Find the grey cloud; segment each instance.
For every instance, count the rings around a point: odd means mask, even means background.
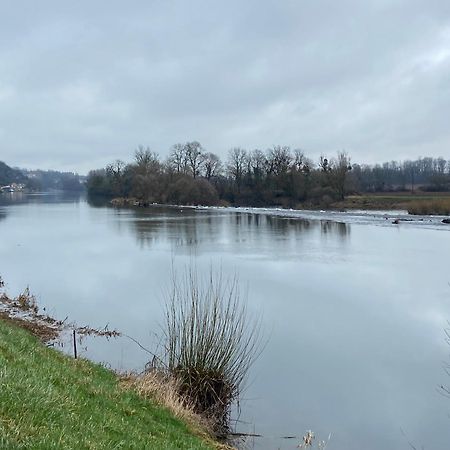
[[[346,148],[356,162],[373,162],[396,158],[411,158],[427,154],[449,156],[450,134],[445,122],[450,112],[450,4],[446,1],[376,0],[365,2],[299,1],[236,2],[177,1],[95,2],[81,1],[71,5],[53,1],[5,3],[0,8],[0,158],[13,165],[71,169],[83,172],[117,158],[128,159],[137,144],[149,145],[162,154],[175,142],[196,138],[210,150],[224,156],[230,146],[265,147],[278,143],[301,147],[312,157]]]

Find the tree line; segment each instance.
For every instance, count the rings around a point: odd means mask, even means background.
[[[134,162],[127,164],[119,159],[102,169],[90,171],[86,185],[90,194],[112,197],[134,198],[142,204],[157,203],[217,205],[225,204],[253,206],[276,205],[287,207],[295,207],[299,205],[326,205],[342,200],[350,193],[414,190],[418,188],[432,190],[450,190],[450,162],[440,158],[421,158],[415,161],[393,162],[373,166],[352,164],[349,155],[342,151],[331,157],[322,156],[315,162],[298,149],[276,145],[264,151],[258,149],[251,151],[238,147],[229,150],[225,162],[214,153],[206,151],[198,141],[174,144],[167,158],[163,159],[152,150],[141,146],[135,151]]]

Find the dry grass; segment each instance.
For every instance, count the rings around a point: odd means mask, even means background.
[[[127,374],[121,376],[121,383],[125,388],[134,390],[141,397],[149,399],[166,408],[172,413],[172,415],[186,424],[192,432],[206,440],[212,445],[219,450],[233,450],[233,447],[224,444],[218,443],[214,440],[215,436],[212,423],[205,417],[196,413],[192,404],[188,398],[180,396],[180,382],[166,373],[156,369],[148,370],[141,374]]]
[[[79,326],[72,322],[66,322],[67,318],[62,321],[54,318],[47,314],[40,314],[36,297],[33,295],[28,287],[16,297],[10,297],[4,291],[4,281],[0,278],[0,317],[30,332],[37,337],[44,343],[48,343],[62,339],[63,332],[75,332],[80,336],[91,336],[111,338],[115,338],[121,335],[117,330],[110,330],[106,327],[102,329],[96,329],[89,326]]]
[[[7,312],[0,310],[0,320],[13,324],[17,326],[26,330],[38,338],[41,342],[46,343],[56,340],[59,336],[60,332],[57,328],[50,326],[46,323],[42,322],[35,322],[11,315]]]
[[[444,198],[440,199],[438,198],[428,200],[421,200],[413,201],[408,204],[408,213],[415,215],[450,215],[450,198]]]
[[[55,340],[59,337],[62,330],[62,322],[56,320],[46,315],[39,314],[36,298],[27,287],[25,290],[16,297],[11,298],[5,293],[0,293],[0,319],[7,321],[27,330],[40,339],[42,342],[47,343]],[[0,277],[0,289],[4,288],[4,282]]]
[[[151,398],[155,400],[161,405],[163,405],[171,411],[175,417],[184,419],[189,423],[195,425],[200,425],[203,429],[208,430],[209,425],[206,419],[195,413],[192,407],[186,398],[182,398],[178,393],[179,387],[179,383],[173,378],[155,369],[156,370],[150,370],[138,375],[128,374],[122,377],[123,383],[134,389],[140,396]]]
[[[389,192],[384,193],[379,193],[355,195],[348,196],[344,201],[336,202],[329,206],[333,209],[338,209],[343,210],[350,209],[375,210],[408,210],[411,205],[417,202],[421,202],[450,201],[450,193],[446,192],[435,192],[431,193],[419,192],[412,194],[409,192]]]

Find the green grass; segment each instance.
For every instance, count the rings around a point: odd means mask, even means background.
[[[47,348],[27,332],[0,319],[0,449],[108,449],[178,449],[207,450],[215,447],[191,433],[185,424],[175,418],[165,409],[140,397],[133,390],[127,390],[120,386],[117,376],[109,370],[85,360],[74,360],[55,350]]]

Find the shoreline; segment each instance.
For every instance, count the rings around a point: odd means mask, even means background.
[[[110,199],[109,203],[113,206],[118,207],[142,207],[163,206],[174,207],[195,208],[199,206],[207,208],[237,208],[270,209],[305,211],[318,211],[323,210],[333,212],[341,212],[358,210],[371,211],[408,211],[408,209],[414,202],[450,201],[450,193],[444,192],[431,194],[423,192],[414,194],[408,193],[383,193],[352,195],[347,196],[345,200],[337,201],[327,204],[321,204],[299,203],[293,207],[288,207],[281,205],[260,205],[254,206],[247,204],[238,205],[226,204],[220,204],[208,206],[200,205],[183,205],[145,202],[133,197],[118,197]],[[433,214],[435,215],[450,216],[450,211],[446,214]],[[422,215],[434,215],[431,213]]]
[[[352,208],[304,209],[284,208],[275,206],[269,207],[225,206],[179,205],[154,203],[150,204],[143,203],[133,198],[117,198],[109,201],[109,205],[118,208],[143,209],[160,208],[171,208],[181,210],[237,212],[252,214],[268,215],[285,218],[326,221],[348,224],[369,224],[387,226],[406,224],[436,229],[450,230],[450,216],[441,214],[410,214],[406,208],[383,208],[378,204],[373,203],[371,208],[361,208],[359,203],[354,201],[354,197],[349,197],[348,202],[354,206]]]
[[[5,283],[0,277],[0,336],[4,345],[0,346],[0,364],[5,357],[14,365],[15,357],[11,360],[8,356],[17,350],[8,347],[4,334],[14,335],[23,333],[35,342],[26,346],[27,350],[45,359],[55,359],[54,367],[58,367],[58,374],[66,369],[59,367],[60,363],[70,368],[68,375],[72,380],[82,375],[77,372],[80,365],[87,366],[91,374],[103,371],[109,375],[111,387],[117,391],[118,396],[122,391],[136,397],[138,403],[143,403],[139,414],[145,416],[151,409],[155,410],[150,414],[159,415],[159,410],[166,411],[165,423],[157,424],[158,427],[172,427],[174,421],[178,421],[184,430],[186,445],[177,444],[176,448],[211,450],[234,450],[231,446],[218,440],[214,434],[208,419],[194,413],[177,392],[175,381],[155,370],[138,373],[131,372],[121,373],[105,367],[86,358],[77,357],[75,336],[78,340],[85,336],[110,337],[122,337],[121,333],[115,330],[98,330],[88,327],[79,327],[74,323],[58,320],[48,315],[39,313],[35,297],[27,289],[16,297],[11,297],[4,292]],[[64,341],[69,347],[73,331],[74,354],[62,350]],[[9,435],[0,426],[0,446],[8,441]],[[97,413],[101,411],[105,400],[99,397],[95,405]],[[20,416],[10,415],[8,420],[20,427]],[[45,372],[36,381],[41,387],[47,383],[44,378],[49,374]],[[7,377],[0,373],[2,384],[8,385]],[[83,410],[82,399],[72,399],[72,403],[80,402],[79,408]],[[28,377],[19,366],[17,375]],[[171,449],[174,442],[167,441],[167,450]],[[92,385],[102,382],[93,376]],[[18,406],[14,399],[5,399],[14,403],[14,407]],[[49,381],[46,390],[50,389],[53,381]],[[151,440],[152,429],[147,431]],[[107,416],[110,411],[105,411],[101,413]],[[46,441],[47,445],[55,443],[52,441]],[[63,393],[63,398],[71,394]],[[39,374],[40,363],[36,369]],[[120,431],[126,435],[126,429]],[[104,447],[99,443],[99,448],[110,448]],[[21,357],[25,357],[22,351]],[[2,409],[0,404],[0,414]]]
[[[0,362],[6,368],[1,375],[2,387],[0,411],[5,425],[0,427],[0,447],[5,448],[54,448],[60,445],[65,448],[92,447],[100,449],[118,448],[126,441],[131,448],[159,448],[169,450],[173,448],[203,450],[225,449],[230,448],[214,441],[199,427],[177,415],[151,395],[144,395],[135,386],[129,385],[113,371],[85,359],[74,359],[53,348],[49,348],[28,329],[0,317],[0,335],[2,342],[0,350]],[[17,401],[17,391],[21,392],[21,400]]]

